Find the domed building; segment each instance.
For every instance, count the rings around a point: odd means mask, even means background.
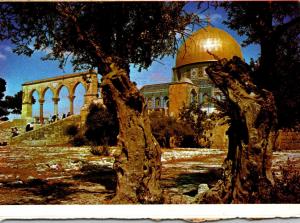
[[[141,88],[141,91],[146,98],[148,109],[163,109],[168,110],[169,115],[177,116],[183,106],[187,106],[193,102],[198,102],[203,104],[202,109],[207,111],[208,113],[212,113],[215,108],[206,100],[210,97],[222,98],[222,94],[219,89],[217,89],[209,78],[205,71],[208,66],[216,61],[213,55],[214,55],[218,58],[224,58],[231,59],[234,55],[242,58],[242,54],[240,46],[232,36],[223,30],[208,25],[207,27],[200,29],[191,35],[182,45],[179,49],[176,56],[176,63],[173,71],[172,82],[168,83],[150,85],[146,85]]]

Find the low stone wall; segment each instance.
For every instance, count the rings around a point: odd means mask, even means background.
[[[0,124],[0,143],[7,142],[9,142],[12,135],[11,130],[11,128],[16,127],[18,128],[19,132],[19,133],[23,133],[25,128],[23,127],[26,125],[27,121],[26,119],[13,119],[15,120],[2,122]]]
[[[283,130],[279,130],[278,133],[275,146],[276,146],[276,150],[300,150],[300,132],[296,131]]]
[[[275,146],[274,150],[280,151],[281,150],[300,150],[300,131],[280,130],[277,133],[277,137],[275,142]],[[228,124],[222,125],[218,125],[218,122],[214,127],[214,128],[206,132],[206,136],[210,143],[210,148],[215,149],[222,149],[226,150],[228,147],[228,135],[227,137],[226,132],[228,129]]]
[[[79,125],[81,121],[81,119],[80,115],[74,115],[58,121],[41,127],[37,129],[30,131],[18,136],[11,138],[10,145],[16,144],[20,144],[24,145],[31,146],[61,145],[65,144],[69,142],[69,136],[65,135],[65,131],[68,126],[73,124],[77,124]]]

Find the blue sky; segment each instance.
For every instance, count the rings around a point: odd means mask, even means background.
[[[57,76],[70,73],[74,73],[71,64],[67,64],[64,70],[58,69],[58,62],[54,61],[42,61],[40,58],[45,55],[45,52],[40,51],[34,53],[31,57],[21,56],[12,53],[12,45],[8,41],[0,42],[0,77],[5,79],[7,83],[7,88],[6,95],[13,95],[22,89],[22,83],[39,79]],[[171,81],[172,73],[172,69],[175,64],[175,57],[170,56],[153,63],[147,70],[143,70],[140,72],[132,64],[131,69],[131,79],[137,83],[139,87],[147,84],[162,83]],[[203,8],[197,9],[196,3],[190,3],[186,7],[187,11],[191,11],[198,14],[203,20],[207,14],[211,19],[212,26],[223,29],[232,35],[240,45],[244,39],[244,37],[238,36],[237,32],[231,30],[221,23],[226,19],[226,14],[224,10],[220,8],[216,10],[212,7],[201,14],[200,12],[207,6],[204,3]],[[242,48],[243,55],[246,62],[249,62],[250,58],[257,58],[260,52],[260,49],[258,45],[251,45],[245,48]],[[75,95],[77,96],[75,103],[75,109],[78,113],[79,108],[82,104],[83,95],[84,93],[83,88],[79,87],[76,91]],[[53,108],[52,109],[51,96],[46,95],[46,100],[44,108],[46,114],[52,114]],[[69,104],[62,90],[61,101],[59,102],[60,112],[67,112],[68,108],[61,105]],[[38,111],[38,105],[36,104],[33,109]],[[195,31],[200,28],[202,27],[195,27]]]

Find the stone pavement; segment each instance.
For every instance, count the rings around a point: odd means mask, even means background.
[[[107,204],[114,194],[116,183],[115,177],[112,167],[114,160],[112,156],[97,156],[90,154],[90,147],[62,147],[64,146],[40,147],[2,146],[0,149],[0,204]],[[221,165],[226,154],[225,150],[201,149],[164,149],[162,157],[162,177],[161,184],[165,195],[168,199],[165,203],[191,203],[200,188],[199,185],[203,188],[211,187],[221,176]],[[274,153],[274,171],[280,173],[280,166],[292,163],[295,167],[300,169],[300,151],[290,152],[278,152]]]

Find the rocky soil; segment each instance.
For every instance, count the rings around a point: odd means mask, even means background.
[[[89,147],[32,147],[10,146],[2,146],[0,149],[0,204],[109,204],[110,199],[113,197],[116,183],[112,165],[114,160],[112,156],[100,156],[92,155]],[[164,149],[162,157],[163,166],[161,183],[164,190],[165,203],[192,203],[195,195],[200,191],[212,186],[221,176],[221,166],[226,153],[225,151],[212,149]],[[281,177],[281,166],[293,165],[293,168],[300,170],[300,151],[291,151],[287,152],[274,152],[273,169],[275,176]]]

